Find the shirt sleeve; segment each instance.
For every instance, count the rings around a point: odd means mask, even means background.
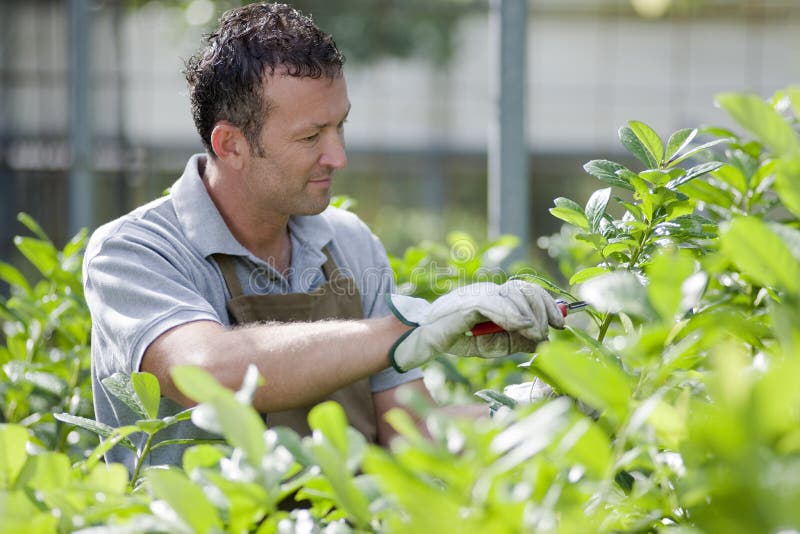
[[[382,317],[392,315],[386,300],[386,295],[394,290],[394,278],[385,249],[377,237],[370,232],[372,259],[371,266],[364,270],[362,274],[362,285],[367,297],[365,304],[365,317]],[[410,370],[404,373],[400,373],[391,366],[370,377],[370,384],[373,393],[384,391],[423,377],[422,371],[418,368]]]
[[[130,373],[138,370],[146,348],[161,334],[178,325],[199,320],[222,322],[210,303],[203,296],[190,272],[175,256],[170,256],[166,247],[160,248],[147,236],[125,235],[121,233],[106,238],[95,247],[90,244],[84,266],[84,285],[85,297],[91,311],[95,337],[101,338],[104,354],[93,354],[93,364],[98,367],[98,374],[107,376],[116,372]]]

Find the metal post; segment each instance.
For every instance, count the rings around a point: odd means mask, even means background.
[[[9,261],[11,257],[13,248],[12,241],[15,226],[16,192],[16,177],[7,164],[8,148],[11,143],[13,127],[11,115],[11,94],[9,88],[11,84],[0,83],[0,260]],[[0,79],[11,79],[12,73],[9,65],[11,56],[10,50],[15,49],[15,43],[16,33],[12,32],[12,24],[15,19],[16,5],[15,3],[0,2]],[[0,282],[0,295],[8,295],[7,284]]]
[[[525,259],[530,236],[529,221],[529,178],[528,151],[525,122],[527,23],[527,0],[491,0],[489,20],[490,28],[490,59],[494,62],[490,71],[490,93],[493,100],[494,116],[489,129],[488,159],[489,181],[488,193],[489,237],[494,238],[502,234],[514,234],[520,238],[521,246],[510,260]]]
[[[91,228],[94,223],[94,187],[92,173],[92,125],[90,103],[91,77],[90,60],[90,37],[91,30],[89,0],[69,0],[70,16],[70,55],[69,98],[70,106],[69,137],[71,157],[71,166],[69,176],[69,220],[68,229],[71,236],[84,227]]]

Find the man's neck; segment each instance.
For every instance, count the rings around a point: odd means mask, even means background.
[[[204,169],[200,169],[206,189],[229,229],[237,241],[256,256],[268,262],[281,273],[286,273],[291,263],[291,242],[288,225],[289,215],[271,213],[256,209],[250,204],[247,198],[242,198],[241,188],[232,187],[228,180],[223,180],[219,169],[209,157]]]

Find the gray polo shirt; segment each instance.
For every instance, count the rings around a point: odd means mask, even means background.
[[[206,155],[195,155],[189,160],[182,176],[175,182],[169,194],[99,228],[90,239],[85,256],[83,269],[85,296],[92,315],[92,376],[96,419],[114,427],[133,423],[137,418],[130,409],[105,390],[100,381],[116,372],[129,373],[138,371],[145,350],[159,335],[176,326],[198,320],[208,320],[230,325],[226,304],[229,295],[220,271],[210,255],[220,253],[237,256],[237,272],[245,294],[266,294],[308,292],[325,282],[321,268],[326,258],[322,250],[326,247],[339,270],[354,279],[360,292],[365,317],[378,317],[390,314],[382,296],[393,288],[393,277],[383,246],[362,221],[352,213],[331,207],[319,215],[291,217],[289,222],[292,250],[290,273],[286,278],[244,248],[230,232],[208,194],[198,172],[198,162]],[[420,370],[400,374],[389,367],[369,378],[373,392],[382,391],[422,377]],[[188,421],[159,432],[158,440],[193,437],[210,437]],[[154,451],[150,459],[151,464],[179,464],[183,448],[166,445]],[[107,455],[110,461],[125,462],[131,470],[133,457],[127,449],[118,446]],[[177,413],[183,408],[164,397],[161,404],[161,416]]]

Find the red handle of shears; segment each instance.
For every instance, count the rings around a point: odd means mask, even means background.
[[[473,336],[479,336],[503,332],[504,330],[502,327],[491,321],[486,321],[477,324],[470,330],[469,334]],[[585,307],[589,304],[583,301],[579,301],[572,303],[568,303],[562,300],[557,300],[556,304],[561,312],[563,317],[567,317],[568,313],[572,310],[577,310]]]

